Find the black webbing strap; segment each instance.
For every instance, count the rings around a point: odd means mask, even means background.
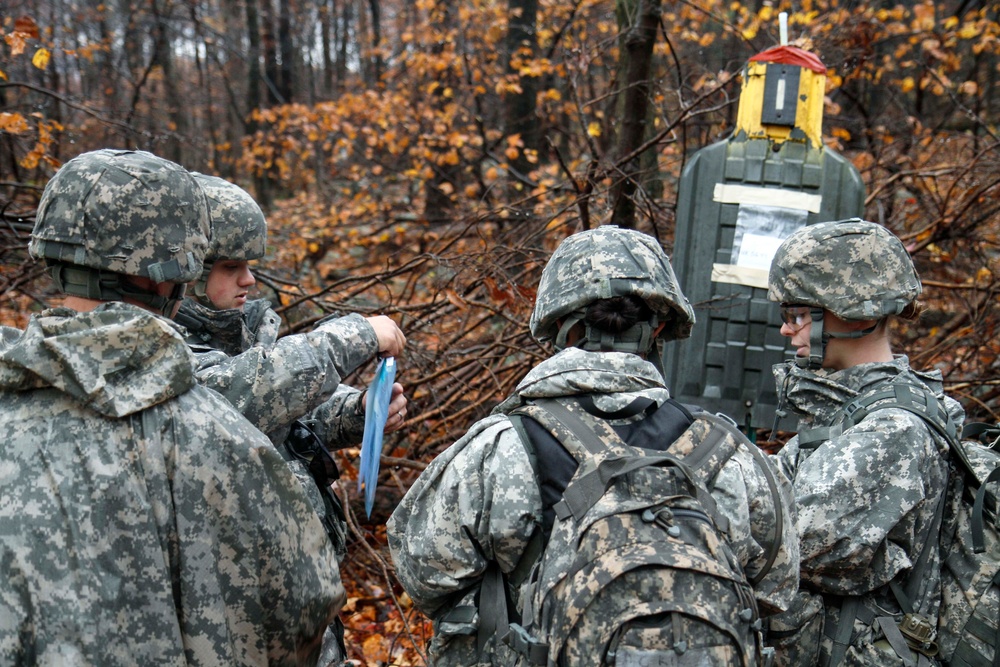
[[[510,631],[505,640],[510,646],[527,659],[529,665],[544,666],[548,664],[548,644],[536,641],[522,626],[517,624],[510,625]]]
[[[984,481],[977,492],[973,506],[971,521],[971,529],[974,553],[983,553],[985,549],[984,522],[984,507],[987,494],[987,488],[989,484],[1000,481],[1000,466],[992,471]],[[1000,643],[997,646],[997,655],[1000,656]]]
[[[904,667],[916,667],[916,662],[913,658],[913,653],[907,643],[893,617],[880,617],[875,619],[875,623],[882,631],[885,638],[898,657],[902,660]]]
[[[499,565],[491,560],[484,575],[480,591],[479,608],[479,618],[477,634],[477,647],[479,656],[484,656],[486,647],[490,639],[495,637],[495,641],[499,642],[506,636],[510,624],[508,615],[506,583]]]
[[[842,424],[836,424],[829,427],[820,427],[802,430],[798,434],[798,442],[800,449],[810,450],[815,449],[822,443],[826,441],[841,436],[843,429]]]
[[[828,664],[824,667],[836,667],[842,662],[851,643],[855,618],[861,606],[860,598],[853,596],[845,597],[840,609],[840,615],[837,627],[832,636],[833,642]]]

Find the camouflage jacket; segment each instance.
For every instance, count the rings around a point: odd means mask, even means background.
[[[862,596],[873,594],[864,604],[882,606],[881,616],[896,607],[882,587],[915,563],[925,548],[930,548],[928,565],[913,601],[916,610],[936,619],[940,588],[939,557],[931,531],[938,505],[947,486],[946,441],[935,434],[919,417],[899,408],[877,409],[838,436],[821,442],[814,450],[800,448],[797,435],[775,456],[780,467],[792,479],[798,513],[802,581],[805,588],[825,594]],[[857,396],[884,388],[888,382],[924,385],[945,402],[949,413],[961,425],[964,415],[959,403],[943,395],[940,373],[919,373],[910,369],[906,357],[898,357],[890,362],[869,363],[838,371],[800,369],[792,363],[774,367],[783,402],[801,416],[800,432],[840,424],[842,406]]]
[[[86,314],[59,308],[34,316],[20,336],[5,329],[0,354],[0,426],[5,434],[0,460],[0,664],[81,665],[223,665],[314,664],[321,634],[345,599],[334,552],[293,475],[267,439],[217,394],[197,385],[192,355],[173,323],[132,306],[109,302]]]
[[[389,544],[398,576],[415,604],[432,618],[438,618],[454,606],[468,604],[490,561],[496,561],[504,573],[513,571],[542,517],[542,499],[528,455],[507,415],[526,399],[592,393],[599,408],[608,412],[620,409],[638,397],[648,397],[661,404],[670,396],[653,364],[627,353],[594,353],[570,347],[535,367],[519,384],[514,395],[499,406],[492,415],[476,423],[466,435],[437,457],[413,485],[387,523]],[[718,476],[714,493],[720,512],[730,520],[730,542],[745,569],[759,571],[774,524],[774,512],[766,482],[749,453],[739,448]],[[764,613],[785,609],[796,590],[798,550],[794,532],[787,530],[775,564],[755,590]],[[442,664],[460,664],[471,659],[468,655],[458,657],[451,647],[443,658],[448,632],[460,635],[471,629],[438,624],[432,653],[437,652]],[[790,487],[783,487],[786,517],[791,515]]]
[[[359,314],[325,321],[310,332],[277,338],[279,318],[265,299],[246,303],[245,316],[234,321],[227,314],[231,311],[214,311],[186,298],[178,314],[181,323],[195,321],[200,325],[196,331],[188,330],[187,340],[198,358],[198,381],[223,395],[277,444],[285,441],[292,420],[303,418],[332,449],[359,444],[363,435],[364,412],[361,406],[361,392],[341,383],[341,379],[378,354],[378,343],[374,331]],[[225,351],[234,347],[225,343],[226,330],[241,332],[242,352],[234,355]]]

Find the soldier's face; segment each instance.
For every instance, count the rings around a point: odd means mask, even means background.
[[[243,309],[248,297],[249,290],[256,282],[247,261],[239,260],[219,260],[214,263],[210,272],[206,285],[205,292],[207,297],[217,309]]]
[[[782,317],[783,323],[780,330],[781,334],[790,338],[791,345],[796,349],[796,355],[800,357],[808,357],[810,349],[810,334],[812,326],[812,320],[809,306],[782,306]]]
[[[790,338],[791,345],[795,348],[797,357],[808,357],[811,351],[810,338],[812,327],[817,325],[812,320],[807,307],[804,313],[795,311],[791,308],[783,308],[781,334]],[[857,355],[859,346],[857,339],[832,337],[826,343],[822,364],[823,368],[841,370],[861,362]],[[823,324],[825,331],[835,334],[851,333],[873,325],[874,321],[851,322],[844,320],[828,311],[824,311]]]

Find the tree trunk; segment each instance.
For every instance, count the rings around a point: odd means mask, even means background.
[[[371,85],[376,85],[382,76],[383,66],[383,62],[380,48],[381,46],[381,7],[380,0],[369,0],[369,7],[371,14],[372,45],[373,53],[370,59],[371,65]]]
[[[459,170],[458,165],[436,164],[432,166],[434,173],[425,185],[425,215],[429,222],[449,222],[454,205],[451,193],[455,192],[456,180]],[[430,23],[443,35],[447,35],[453,26],[452,0],[441,0],[432,11]],[[432,105],[443,107],[449,102],[443,96],[444,90],[455,85],[453,72],[449,71],[441,72],[439,79],[440,85],[433,95]],[[450,46],[447,40],[440,38],[431,49],[435,54],[440,53]]]
[[[621,127],[616,148],[612,156],[618,167],[615,171],[616,183],[612,190],[613,213],[611,223],[626,228],[634,228],[636,213],[634,195],[642,178],[640,155],[633,155],[645,139],[649,104],[650,76],[653,48],[657,37],[661,0],[619,0],[619,5],[626,10],[618,15],[632,18],[620,27],[623,35],[619,71],[626,73],[621,81],[620,106]]]
[[[291,29],[293,8],[291,0],[281,0],[279,4],[278,39],[278,44],[280,56],[279,71],[277,85],[279,93],[283,103],[290,103],[295,100],[298,86],[295,74],[295,65],[298,60]]]
[[[504,95],[504,111],[508,135],[520,135],[524,146],[518,157],[511,165],[519,174],[526,175],[533,166],[527,159],[525,150],[540,151],[540,127],[536,113],[538,82],[537,76],[519,76],[519,64],[534,59],[537,55],[537,26],[538,0],[509,0],[508,4],[509,26],[506,38],[507,70],[509,74],[517,77],[521,91]]]
[[[330,99],[333,95],[333,56],[331,48],[333,36],[330,24],[336,20],[336,6],[334,0],[324,0],[319,12],[321,24],[322,80],[321,97]]]
[[[154,19],[155,59],[161,67],[163,78],[164,105],[169,122],[164,149],[164,157],[180,164],[188,162],[190,158],[183,154],[181,138],[187,134],[187,121],[177,84],[177,77],[174,70],[173,45],[170,28],[171,8],[169,1],[161,7],[159,0],[154,0],[151,5]]]
[[[338,92],[342,92],[346,84],[348,50],[350,35],[350,26],[352,22],[352,12],[353,2],[349,0],[343,3],[343,7],[337,44],[338,48],[336,68],[336,83]]]
[[[190,166],[200,171],[206,171],[205,164],[213,164],[217,169],[220,162],[216,149],[222,142],[227,130],[227,124],[217,120],[216,115],[213,91],[210,82],[210,64],[211,60],[208,54],[209,43],[213,40],[206,40],[201,22],[198,18],[194,5],[188,5],[189,13],[195,32],[195,41],[193,51],[193,56],[197,78],[197,90],[201,93],[197,103],[204,111],[203,128],[199,127],[207,136],[207,146],[204,153],[199,156],[199,163]]]
[[[260,27],[260,19],[256,0],[245,0],[246,26],[248,43],[247,58],[247,84],[248,114],[261,106],[262,99],[261,90],[262,75],[261,68],[262,46]],[[246,133],[253,133],[256,129],[255,124],[247,115],[243,120],[246,125]]]
[[[261,27],[264,67],[264,81],[266,85],[266,106],[269,107],[284,103],[278,87],[281,74],[278,65],[277,45],[274,33],[275,19],[273,9],[269,0],[265,0],[261,5]]]
[[[371,64],[369,60],[370,55],[366,46],[369,32],[368,23],[368,13],[364,7],[364,3],[358,0],[357,5],[357,25],[354,31],[355,49],[358,55],[359,65],[359,72],[363,85],[370,88],[372,84],[371,77]]]
[[[253,110],[264,106],[271,98],[270,93],[265,97],[261,88],[261,84],[264,78],[261,68],[261,60],[264,55],[265,43],[260,30],[260,22],[259,7],[256,0],[246,0],[246,10],[248,41],[248,90],[249,108],[244,120],[247,135],[257,133],[258,125],[252,118]],[[272,197],[272,188],[270,180],[265,173],[253,173],[256,198],[261,207],[266,208],[270,205]]]

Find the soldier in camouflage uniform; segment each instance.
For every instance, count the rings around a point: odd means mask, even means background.
[[[791,611],[772,621],[772,639],[784,636],[778,658],[781,665],[879,665],[930,664],[928,656],[897,656],[886,638],[884,616],[898,624],[904,611],[890,588],[906,590],[916,621],[936,626],[940,589],[936,518],[948,480],[947,441],[932,431],[921,417],[899,408],[877,408],[852,427],[842,428],[843,406],[854,399],[900,384],[935,393],[957,424],[964,418],[959,403],[943,395],[940,372],[921,373],[910,368],[906,357],[892,354],[887,321],[891,316],[916,317],[921,284],[904,245],[882,225],[856,220],[812,225],[793,234],[778,248],[769,273],[769,298],[782,304],[784,325],[780,329],[797,350],[797,359],[775,367],[781,409],[790,409],[800,417],[800,432],[777,454],[777,461],[793,481],[800,534],[802,588]],[[842,611],[843,595],[860,602],[858,611]],[[838,629],[840,616],[853,613],[857,620]],[[907,576],[923,557],[922,577]]]
[[[302,417],[312,431],[331,449],[359,444],[363,432],[364,400],[361,393],[339,381],[378,353],[399,357],[405,344],[405,336],[389,317],[351,315],[324,321],[309,333],[277,338],[281,320],[265,299],[247,300],[248,290],[256,283],[247,263],[264,256],[267,238],[266,221],[258,205],[243,189],[217,177],[193,174],[207,196],[212,220],[212,235],[203,272],[193,286],[194,297],[185,298],[175,318],[188,330],[187,340],[199,358],[198,380],[223,394],[278,445],[284,442],[293,421]],[[386,429],[396,430],[404,423],[407,402],[401,385],[395,386]]]
[[[339,558],[346,556],[346,523],[341,505],[329,486],[337,477],[329,450],[360,444],[364,426],[364,394],[348,385],[338,384],[332,395],[315,382],[317,377],[340,378],[371,358],[377,350],[370,341],[398,356],[405,340],[393,320],[384,316],[364,318],[356,315],[323,322],[313,333],[277,338],[281,320],[266,299],[246,300],[255,280],[248,263],[265,255],[268,230],[263,212],[245,190],[218,177],[192,173],[208,200],[212,234],[202,273],[192,285],[193,296],[184,298],[174,319],[188,330],[187,341],[199,360],[198,381],[222,394],[266,432],[298,477],[332,541]],[[343,641],[343,628],[339,621],[325,638],[319,665],[339,664],[346,656]],[[402,385],[396,382],[385,431],[392,432],[404,424],[407,402]],[[316,359],[312,351],[325,348],[344,350],[340,356]],[[326,465],[310,465],[319,457]],[[374,337],[364,330],[370,324]],[[298,396],[301,406],[290,402]]]
[[[544,519],[542,493],[528,453],[508,415],[527,400],[590,394],[599,410],[612,414],[639,399],[650,399],[660,410],[669,397],[661,372],[645,357],[655,355],[661,342],[689,336],[695,313],[679,289],[665,253],[655,239],[635,231],[606,226],[568,236],[550,259],[542,277],[530,323],[532,335],[540,341],[554,340],[558,353],[536,366],[492,415],[474,424],[467,434],[436,458],[407,493],[387,524],[389,544],[398,576],[415,604],[436,622],[430,652],[435,665],[477,665],[476,619],[450,613],[474,606],[485,571],[495,562],[506,576],[516,568]],[[720,512],[728,518],[730,543],[747,573],[761,571],[766,544],[773,539],[775,516],[766,483],[747,450],[739,448],[719,474],[715,493]],[[797,586],[797,547],[794,533],[785,530],[774,565],[754,591],[764,614],[785,609]],[[494,647],[494,664],[507,664],[501,650]],[[783,511],[790,512],[790,489],[784,488]],[[692,648],[686,657],[692,660],[702,652]],[[635,417],[610,423],[635,421]]]
[[[313,665],[322,634],[345,601],[336,556],[301,488],[267,438],[217,394],[197,385],[192,354],[175,324],[161,315],[172,315],[188,281],[199,276],[210,224],[204,195],[189,174],[177,165],[144,152],[103,150],[84,154],[65,164],[45,187],[28,250],[47,264],[58,287],[67,294],[64,305],[33,316],[24,332],[5,328],[0,356],[0,427],[5,435],[0,461],[0,665]]]

